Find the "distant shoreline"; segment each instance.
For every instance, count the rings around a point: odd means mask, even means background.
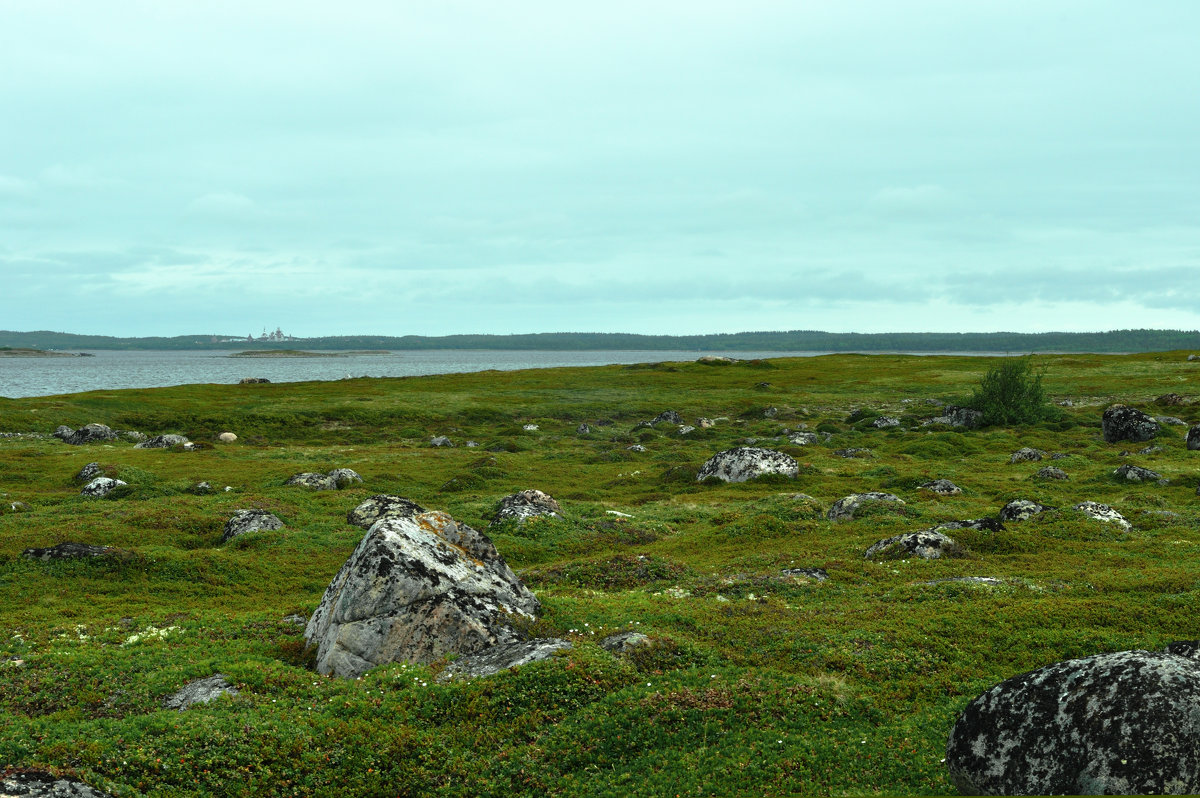
[[[333,358],[357,356],[384,355],[389,355],[393,353],[386,350],[362,350],[339,352],[319,352],[303,350],[288,350],[249,350],[227,355],[225,356],[231,358]]]
[[[23,358],[54,358],[69,357],[73,358],[94,356],[87,353],[79,353],[54,351],[20,347],[0,347],[0,357]]]

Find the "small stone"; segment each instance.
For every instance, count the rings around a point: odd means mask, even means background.
[[[118,549],[109,546],[105,546],[68,542],[45,548],[27,548],[22,553],[23,557],[45,561],[65,559],[76,559],[109,556],[118,553]]]
[[[193,485],[189,490],[190,493],[197,495],[206,495],[214,493],[215,491],[212,485],[206,481],[202,481]]]
[[[522,429],[525,431],[539,431],[539,425],[530,423],[523,425]]]
[[[494,516],[492,524],[497,524],[507,521],[514,521],[519,524],[523,524],[530,518],[539,516],[562,517],[561,507],[551,496],[539,490],[529,489],[504,497],[500,502]]]
[[[902,506],[906,503],[899,497],[889,493],[881,492],[867,492],[863,493],[852,494],[840,499],[833,504],[827,514],[828,521],[841,521],[853,519],[858,510],[866,504],[884,502]]]
[[[901,423],[899,418],[888,416],[882,416],[875,419],[871,424],[872,427],[878,429],[883,429],[899,427]]]
[[[965,556],[965,551],[956,541],[935,529],[931,529],[918,532],[908,533],[888,538],[875,543],[866,550],[865,559],[903,559],[914,557],[927,560]]]
[[[1039,470],[1033,475],[1035,479],[1050,480],[1057,480],[1061,481],[1070,479],[1068,474],[1060,468],[1052,466],[1048,466]]]
[[[358,473],[351,469],[347,468],[338,468],[328,472],[328,477],[333,480],[337,489],[343,489],[355,483],[362,483],[363,479]]]
[[[945,479],[937,479],[920,485],[920,489],[927,490],[939,495],[946,496],[954,496],[959,495],[963,492],[959,487],[949,480]]]
[[[1024,447],[1015,452],[1010,456],[1009,463],[1014,464],[1024,462],[1033,462],[1040,461],[1045,454],[1045,452],[1034,448]]]
[[[700,429],[708,429],[714,427],[715,423],[711,418],[702,417],[697,419],[696,426]]]
[[[117,433],[107,426],[99,423],[90,423],[76,430],[62,439],[65,443],[73,445],[82,445],[90,443],[108,441],[117,438]]]
[[[828,574],[826,570],[821,568],[791,568],[787,569],[782,569],[781,573],[785,576],[794,578],[814,581],[819,582],[824,582],[828,580]]]
[[[1075,509],[1096,520],[1106,523],[1113,523],[1127,531],[1132,529],[1132,524],[1113,508],[1105,504],[1089,501],[1084,501],[1074,506]]]
[[[92,462],[83,466],[79,472],[75,475],[74,480],[77,482],[88,482],[103,474],[98,462]]]
[[[129,484],[121,480],[104,477],[97,477],[82,488],[81,495],[89,497],[100,498],[106,496],[117,488]]]
[[[224,524],[222,542],[226,542],[236,537],[250,532],[263,530],[268,531],[281,529],[285,526],[277,516],[265,510],[259,509],[240,509]]]
[[[454,447],[454,445],[448,437],[444,436],[436,436],[431,439],[430,444],[433,447]]]
[[[627,446],[627,450],[637,453],[641,453],[647,451],[646,447],[640,444],[635,444],[628,447]]]
[[[874,457],[874,453],[872,449],[859,447],[857,448],[846,448],[833,450],[833,454],[837,456],[849,459],[868,459]]]
[[[238,691],[228,683],[227,678],[224,674],[217,673],[212,676],[190,682],[186,684],[177,692],[163,700],[162,704],[163,708],[183,711],[197,704],[212,702],[222,695],[238,695]]]
[[[185,436],[176,434],[165,434],[163,435],[158,435],[136,444],[134,448],[140,449],[161,448],[170,448],[176,446],[181,446],[190,442]]]
[[[238,437],[234,432],[221,432],[217,437],[217,441],[224,443],[231,443],[236,441]]]
[[[1037,514],[1054,509],[1049,506],[1043,505],[1035,501],[1020,499],[1009,501],[1001,510],[999,516],[1002,521],[1024,521]]]
[[[803,446],[812,445],[817,443],[819,439],[815,433],[809,432],[793,432],[788,435],[788,441],[794,445]]]
[[[586,423],[582,423],[577,426],[576,433],[580,435],[587,435],[591,433],[591,427]]]
[[[1142,442],[1153,438],[1159,433],[1159,424],[1150,416],[1134,408],[1121,404],[1115,404],[1106,409],[1102,416],[1102,428],[1104,440],[1110,444],[1121,441]]]
[[[682,436],[687,435],[696,430],[695,426],[688,425],[680,425],[678,429],[678,434]]]
[[[335,480],[327,474],[323,474],[308,472],[304,472],[294,475],[284,483],[288,486],[299,486],[315,490],[336,490],[338,486]]]
[[[602,648],[615,654],[625,654],[638,648],[652,645],[651,639],[645,634],[634,631],[625,631],[605,637],[599,644]]]
[[[1152,470],[1131,464],[1126,463],[1116,469],[1112,474],[1120,479],[1136,482],[1151,481],[1159,482],[1164,479],[1162,475]]]
[[[669,423],[675,425],[679,425],[684,423],[682,418],[679,413],[673,410],[666,410],[656,416],[650,423],[651,427],[660,423]]]

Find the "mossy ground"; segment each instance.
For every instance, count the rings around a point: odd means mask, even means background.
[[[1154,397],[1174,392],[1194,400],[1197,367],[1180,354],[1038,357],[1051,398],[1073,402],[1036,426],[963,431],[912,426],[937,410],[925,400],[965,398],[994,361],[980,358],[847,355],[724,365],[690,363],[287,384],[189,386],[0,401],[0,431],[43,431],[95,421],[152,434],[178,432],[204,443],[231,429],[240,440],[195,451],[136,450],[127,442],[73,448],[54,439],[0,438],[0,768],[49,767],[117,794],[573,795],[950,793],[941,761],[948,727],[968,700],[1000,679],[1062,659],[1200,637],[1194,610],[1200,599],[1199,453],[1185,450],[1182,427],[1167,427],[1155,455],[1120,456],[1143,445],[1103,443],[1100,411],[1114,400],[1197,423],[1200,404],[1155,408]],[[492,530],[495,545],[542,599],[546,614],[529,632],[570,637],[577,645],[566,656],[472,683],[439,684],[428,666],[386,665],[353,682],[315,676],[292,614],[307,616],[363,531],[346,523],[346,512],[370,495],[393,492],[482,528],[500,496],[535,487],[560,500],[568,519]],[[867,562],[864,549],[883,538],[947,521],[993,515],[1012,497],[1060,507],[1000,532],[952,531],[970,555],[955,560]],[[694,474],[710,455],[750,437],[798,458],[801,475],[736,485],[696,484]],[[187,680],[226,673],[241,694],[179,713],[159,704]],[[839,497],[868,490],[893,492],[907,502],[833,525],[822,514]],[[67,541],[114,545],[121,557],[51,564],[29,561],[20,551]],[[269,508],[287,527],[221,544],[221,527],[235,508]],[[131,484],[118,499],[84,500],[71,477],[92,460]],[[289,475],[355,468],[365,483],[334,493],[284,487]],[[1032,480],[1041,463],[1008,464],[1009,455],[1023,445],[1065,454],[1066,482]],[[629,659],[614,659],[594,643],[610,631],[632,627],[656,641]],[[681,438],[671,425],[632,430],[665,409],[722,420]],[[1070,510],[1084,499],[1112,504],[1135,524],[1128,533]],[[1129,461],[1168,476],[1170,485],[1120,483],[1110,474]],[[834,432],[827,443],[803,447],[768,440],[800,425]],[[963,495],[942,498],[917,487],[937,477],[957,482]],[[868,420],[883,412],[905,419],[902,429],[872,430]],[[827,582],[783,575],[782,568],[825,568]],[[843,459],[833,449],[870,447],[871,458]],[[194,496],[186,488],[203,479],[218,488],[214,495]],[[947,580],[960,576],[998,577],[1000,586]],[[448,435],[457,448],[430,448],[434,435]]]

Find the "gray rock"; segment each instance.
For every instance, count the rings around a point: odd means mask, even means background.
[[[893,494],[882,492],[864,492],[866,493],[851,494],[836,501],[831,507],[827,514],[828,521],[839,521],[853,519],[856,513],[860,508],[869,503],[886,502],[901,505],[906,504],[903,500]]]
[[[105,477],[96,477],[81,489],[81,495],[89,497],[98,498],[106,496],[118,487],[128,485],[122,480]]]
[[[698,473],[697,481],[714,478],[733,483],[737,483],[771,474],[778,474],[793,478],[799,474],[799,466],[795,459],[786,454],[772,450],[750,447],[741,447],[718,452],[704,464]]]
[[[1060,468],[1053,466],[1048,466],[1040,469],[1033,475],[1035,479],[1064,481],[1069,479],[1068,474]]]
[[[480,444],[473,440],[467,440],[464,445],[468,448],[475,448],[480,446]]]
[[[948,530],[967,529],[992,532],[1003,531],[1005,527],[1000,519],[996,518],[982,518],[980,519],[972,519],[948,521],[940,523],[931,528],[931,531],[935,531],[940,532]]]
[[[73,445],[81,445],[90,443],[110,441],[117,438],[117,433],[106,425],[95,423],[90,423],[76,430],[69,435],[62,438],[65,443]]]
[[[1046,453],[1040,450],[1028,447],[1024,447],[1010,455],[1009,463],[1014,464],[1022,462],[1033,462],[1040,461]]]
[[[454,445],[448,437],[444,436],[436,436],[431,439],[430,444],[433,447],[454,447]]]
[[[531,423],[527,423],[521,428],[525,431],[539,431],[539,425]]]
[[[0,795],[4,798],[112,798],[111,794],[100,791],[82,782],[57,777],[52,774],[42,771],[25,770],[0,777]]]
[[[934,559],[960,557],[965,556],[965,550],[953,539],[941,532],[931,529],[894,536],[877,542],[867,549],[865,555],[865,559],[905,559],[913,557],[929,560]]]
[[[445,681],[486,677],[510,669],[552,658],[557,652],[572,649],[572,644],[566,640],[550,638],[499,644],[480,653],[463,657],[452,662],[439,674],[438,681]]]
[[[1181,653],[1126,651],[1064,661],[1005,680],[973,700],[959,716],[949,735],[945,760],[951,780],[963,795],[1131,794],[1200,793],[1200,662],[1193,658],[1196,643],[1171,644]]]
[[[127,430],[119,433],[119,436],[130,442],[137,443],[143,442],[149,439],[149,436],[139,431]]]
[[[640,444],[635,444],[628,447],[627,446],[627,450],[638,453],[646,452],[647,451],[646,447]]]
[[[350,524],[367,529],[383,518],[411,518],[425,512],[425,508],[407,499],[398,496],[381,494],[373,496],[361,503],[348,513],[347,520]]]
[[[782,569],[781,573],[785,576],[820,582],[824,582],[828,580],[828,573],[824,568],[796,568]]]
[[[779,416],[779,411],[777,407],[772,406],[764,409],[763,414],[763,418],[775,418]],[[764,388],[769,386],[769,384],[763,383],[759,385]]]
[[[1090,501],[1085,501],[1075,505],[1074,509],[1079,511],[1091,518],[1106,523],[1114,523],[1127,531],[1132,529],[1132,524],[1119,513],[1109,505]]]
[[[1177,417],[1171,416],[1155,416],[1154,418],[1160,425],[1171,426],[1187,426],[1187,422]]]
[[[530,518],[539,516],[562,517],[561,507],[551,496],[539,490],[529,489],[501,498],[493,519],[492,524],[497,524],[508,521],[512,521],[521,524]]]
[[[626,631],[607,636],[599,642],[600,647],[614,654],[624,654],[641,647],[652,645],[651,639],[645,634],[634,631]]]
[[[238,438],[236,434],[230,431],[220,433],[217,437],[218,442],[229,443],[235,442]]]
[[[874,457],[874,452],[869,448],[858,447],[856,448],[847,448],[832,450],[834,455],[849,459],[868,459]]]
[[[1190,427],[1186,439],[1186,446],[1188,450],[1193,451],[1200,450],[1200,424]]]
[[[792,432],[788,437],[789,442],[795,445],[804,446],[816,444],[819,440],[818,436],[814,433],[810,432]]]
[[[12,501],[7,503],[7,512],[27,512],[33,509],[28,503],[21,501]],[[0,504],[0,512],[5,509],[3,504]]]
[[[306,642],[317,647],[317,671],[352,678],[377,665],[393,661],[428,663],[448,655],[473,655],[497,645],[519,642],[519,635],[510,625],[510,616],[536,617],[541,604],[510,570],[486,536],[444,513],[428,512],[409,518],[384,518],[374,524],[333,579],[305,629]]]
[[[240,509],[224,524],[222,542],[227,542],[235,537],[255,531],[268,531],[282,529],[285,525],[277,516],[265,510],[259,509]]]
[[[74,434],[75,430],[67,425],[59,425],[52,434],[53,436],[64,440]]]
[[[1002,508],[999,514],[1001,521],[1024,521],[1035,515],[1055,508],[1031,500],[1017,499],[1009,502]]]
[[[43,548],[29,548],[22,551],[22,556],[43,561],[99,557],[117,554],[119,550],[109,546],[103,546],[70,542],[64,542],[51,547]]]
[[[1186,404],[1184,397],[1176,393],[1166,393],[1168,394],[1161,395],[1154,400],[1154,403],[1163,406],[1181,406]]]
[[[83,466],[79,472],[75,475],[74,480],[77,482],[88,482],[103,474],[98,462],[92,462]]]
[[[191,493],[195,495],[206,495],[214,493],[216,491],[208,481],[201,481],[191,486],[188,490]]]
[[[265,384],[270,383],[270,379],[265,378],[246,377],[248,378],[242,378],[239,380],[239,384]]]
[[[673,410],[666,410],[655,417],[650,423],[653,426],[662,423],[669,423],[675,425],[683,424],[683,420],[680,414]]]
[[[1114,476],[1124,480],[1137,482],[1150,481],[1162,483],[1163,479],[1162,475],[1152,470],[1131,464],[1126,463],[1116,469],[1113,473]]]
[[[1104,440],[1110,444],[1121,441],[1142,442],[1150,440],[1159,433],[1159,424],[1153,418],[1139,410],[1122,404],[1115,404],[1106,409],[1102,416],[1102,428]]]
[[[959,495],[963,492],[959,487],[949,480],[943,479],[937,479],[920,485],[920,489],[927,490],[939,495],[946,496],[954,496]]]
[[[883,429],[899,427],[901,423],[899,418],[888,416],[882,416],[875,419],[871,424],[872,427],[878,429]]]
[[[212,676],[191,681],[183,686],[180,690],[163,700],[162,704],[163,708],[183,711],[197,704],[210,703],[225,694],[232,695],[238,695],[238,690],[228,683],[226,675],[218,673]]]
[[[709,429],[715,427],[715,421],[706,417],[699,417],[696,422],[696,426],[700,429]]]
[[[1200,361],[1200,355],[1192,354],[1187,356],[1187,361],[1191,362],[1194,361]]]
[[[580,435],[587,435],[591,433],[591,427],[586,423],[580,423],[576,429],[576,433]]]
[[[188,438],[182,435],[174,434],[166,434],[156,436],[135,444],[134,448],[142,449],[157,448],[170,448],[174,446],[186,444],[190,442]]]
[[[284,484],[288,486],[299,486],[315,490],[336,490],[338,486],[335,480],[327,474],[323,474],[308,472],[304,472],[293,475]]]
[[[689,434],[697,429],[693,426],[689,425],[680,425],[678,429],[678,434],[682,436]]]
[[[954,427],[975,428],[981,425],[983,416],[981,412],[967,408],[950,405],[944,407],[942,415],[926,420],[922,425],[940,424]]]
[[[328,477],[333,480],[337,489],[342,489],[356,483],[362,483],[363,479],[358,473],[351,469],[347,468],[338,468],[328,472]]]

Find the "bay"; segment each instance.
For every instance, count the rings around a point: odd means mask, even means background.
[[[15,398],[95,391],[211,383],[235,383],[246,377],[265,378],[274,383],[342,379],[350,377],[395,377],[496,370],[645,363],[695,360],[707,353],[695,351],[577,351],[441,350],[398,351],[370,355],[337,353],[338,357],[302,358],[232,358],[233,351],[172,350],[168,351],[84,350],[93,357],[0,358],[0,397]],[[811,352],[721,352],[712,354],[743,359],[812,356],[827,353]]]

